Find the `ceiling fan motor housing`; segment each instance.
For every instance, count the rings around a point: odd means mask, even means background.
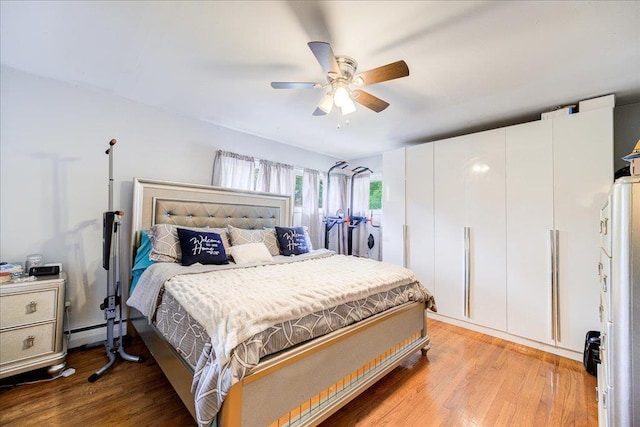
[[[333,80],[338,77],[343,77],[348,83],[355,73],[357,69],[357,62],[353,58],[346,56],[337,56],[336,61],[341,72],[343,76],[331,76]],[[333,72],[328,74],[334,74]]]

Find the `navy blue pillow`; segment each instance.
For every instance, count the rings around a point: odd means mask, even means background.
[[[206,264],[228,264],[227,256],[222,241],[220,234],[212,232],[195,231],[181,228],[177,228],[178,237],[182,253],[182,266],[188,266],[195,263]]]
[[[303,227],[277,227],[276,225],[275,229],[281,253],[286,256],[303,254],[309,252]]]

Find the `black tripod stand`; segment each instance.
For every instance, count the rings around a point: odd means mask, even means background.
[[[120,219],[124,212],[113,210],[113,147],[117,141],[113,138],[109,143],[110,147],[104,152],[109,155],[109,187],[108,212],[103,213],[103,267],[107,272],[107,296],[100,307],[105,313],[107,336],[105,343],[108,360],[107,364],[94,373],[88,378],[88,382],[95,382],[115,364],[117,354],[125,361],[136,362],[143,362],[142,357],[129,355],[123,348],[122,311],[120,293],[120,267],[119,263],[120,245]],[[114,330],[116,315],[116,309],[119,309],[119,333],[117,338],[114,337]]]

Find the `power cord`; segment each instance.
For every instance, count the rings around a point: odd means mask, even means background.
[[[58,379],[62,377],[68,377],[75,374],[76,370],[73,368],[67,368],[55,377],[42,379],[40,380],[28,381],[17,383],[12,384],[0,385],[0,389],[1,388],[11,389],[18,386],[34,384],[45,382],[49,382]]]

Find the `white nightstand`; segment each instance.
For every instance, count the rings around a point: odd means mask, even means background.
[[[1,378],[44,367],[49,367],[49,374],[55,375],[63,370],[66,364],[67,346],[63,331],[63,318],[65,307],[65,293],[66,273],[61,273],[57,276],[43,276],[31,282],[0,284],[0,378]]]

